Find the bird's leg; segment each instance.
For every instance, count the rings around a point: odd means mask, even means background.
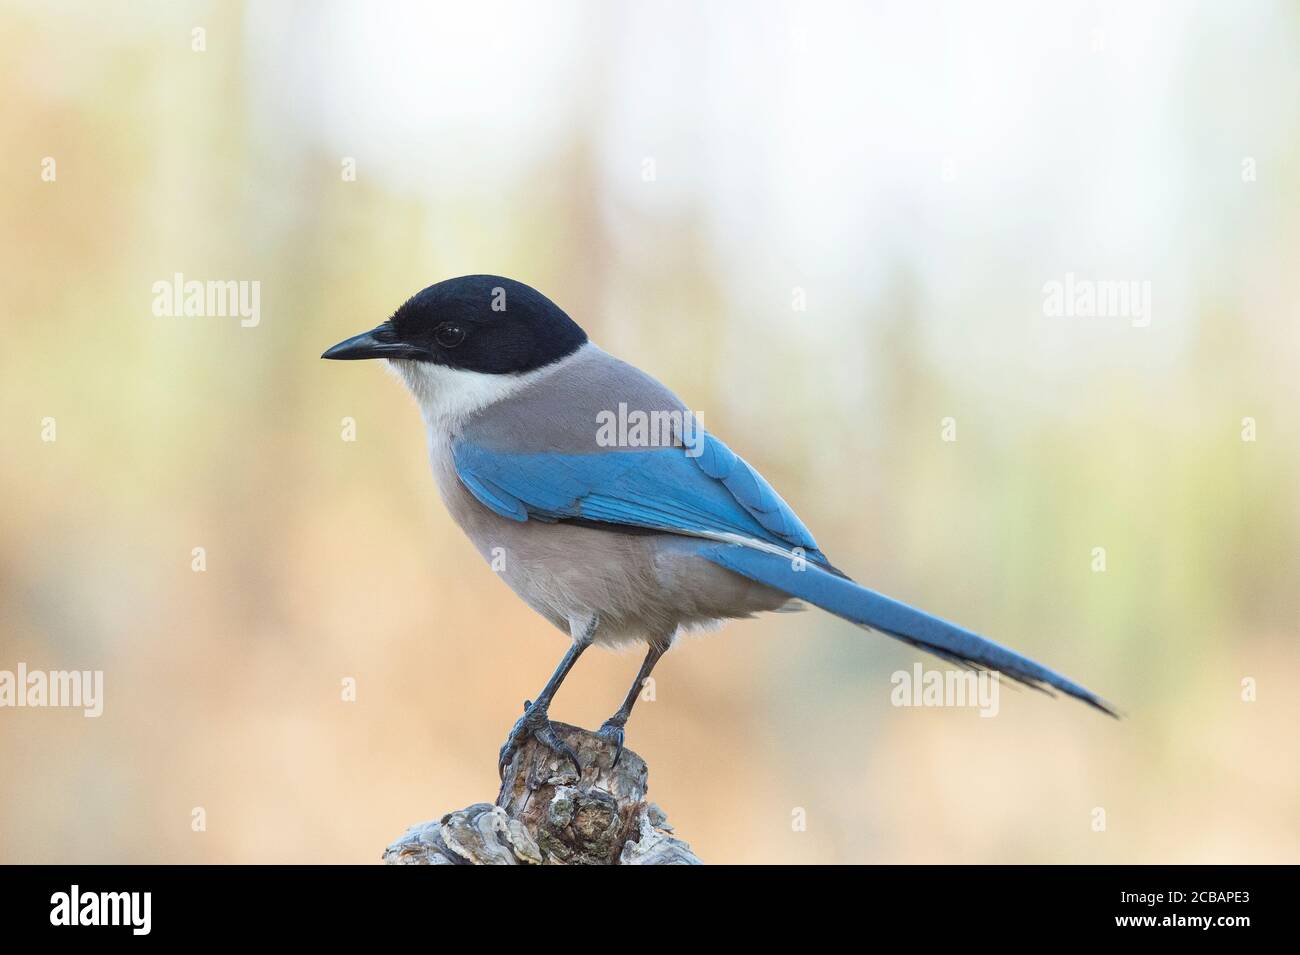
[[[499,753],[499,773],[503,779],[505,770],[521,744],[530,737],[555,752],[568,758],[580,775],[582,770],[576,753],[556,735],[549,719],[548,710],[550,702],[581,654],[591,643],[599,619],[594,616],[588,621],[571,625],[574,640],[545,686],[535,701],[524,701],[524,713],[514,725]]]
[[[641,692],[644,683],[661,657],[666,653],[671,643],[663,645],[652,641],[639,671],[623,703],[617,712],[606,721],[596,734],[610,741],[615,745],[615,755],[610,767],[616,766],[621,756],[624,739],[624,728],[633,707]]]

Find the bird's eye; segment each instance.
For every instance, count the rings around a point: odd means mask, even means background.
[[[444,348],[453,348],[462,343],[466,336],[466,332],[464,328],[456,324],[444,323],[435,330],[435,339],[438,345]]]

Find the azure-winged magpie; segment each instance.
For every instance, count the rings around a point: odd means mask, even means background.
[[[1114,715],[1108,704],[1072,680],[981,636],[865,588],[833,566],[793,510],[759,474],[720,440],[699,428],[681,401],[655,379],[599,349],[564,311],[530,286],[498,276],[472,275],[439,282],[414,295],[380,326],[335,345],[321,356],[330,359],[385,358],[416,397],[427,427],[432,466],[442,497],[455,520],[523,601],[571,636],[571,646],[536,700],[528,703],[500,752],[501,771],[529,735],[577,763],[576,755],[552,731],[547,709],[564,678],[588,645],[644,642],[649,651],[622,705],[599,731],[621,751],[625,725],[646,677],[680,632],[762,612],[797,608],[804,600],[863,627],[881,631],[956,664],[994,670],[1039,689],[1055,688]]]

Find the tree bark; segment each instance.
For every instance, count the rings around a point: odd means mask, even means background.
[[[445,865],[534,864],[632,865],[701,864],[685,842],[675,836],[661,808],[646,800],[648,768],[635,752],[624,749],[617,766],[611,766],[615,748],[606,740],[578,727],[554,722],[555,733],[577,752],[583,771],[579,777],[569,761],[530,739],[521,747],[507,767],[495,804],[479,803],[411,827],[383,853],[384,863]]]

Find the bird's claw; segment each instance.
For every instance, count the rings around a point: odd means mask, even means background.
[[[624,722],[613,719],[609,719],[601,726],[596,735],[613,744],[615,750],[613,759],[611,763],[611,769],[617,766],[623,750],[624,740]]]
[[[570,761],[580,777],[582,769],[576,752],[557,735],[549,718],[547,706],[543,703],[535,704],[526,700],[524,713],[515,723],[500,751],[498,765],[500,777],[504,779],[505,770],[523,743],[530,737],[547,748]]]

